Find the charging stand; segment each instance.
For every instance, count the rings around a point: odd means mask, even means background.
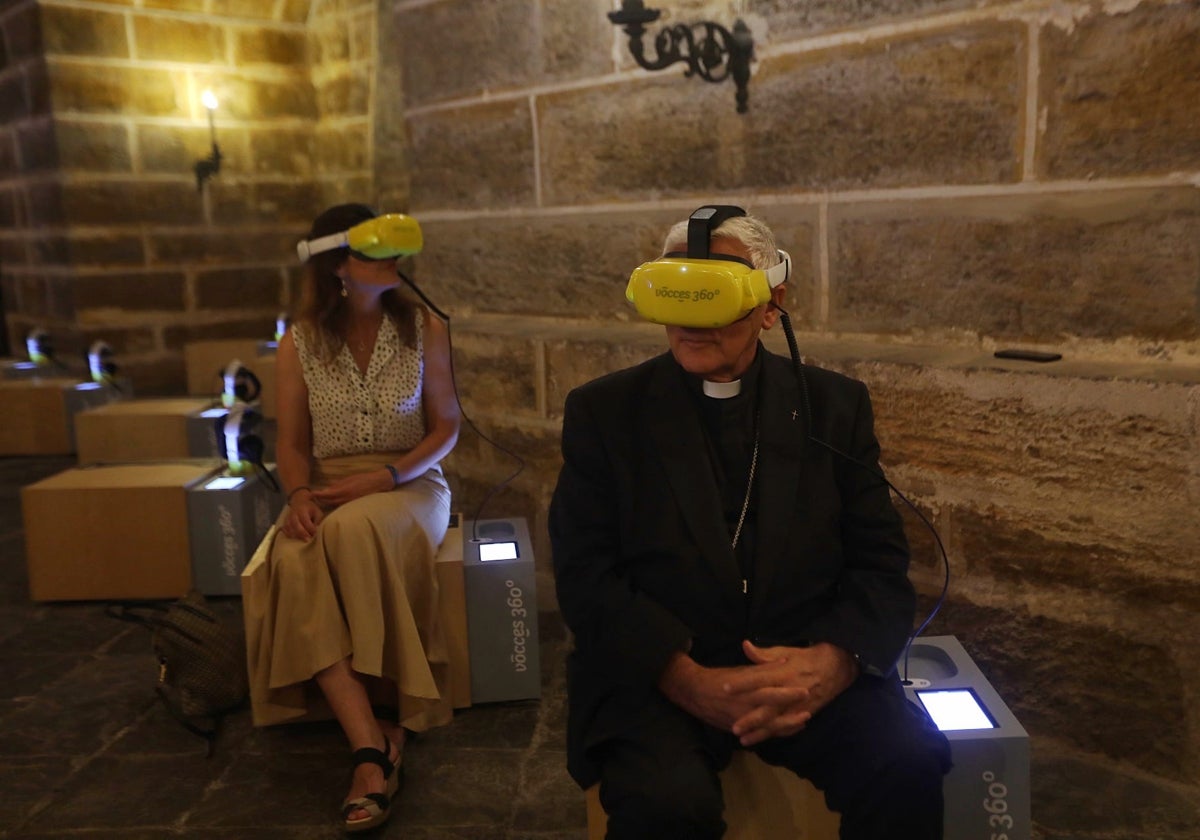
[[[1031,836],[1030,790],[1030,745],[1027,733],[954,636],[937,636],[916,638],[909,651],[905,692],[910,700],[926,711],[950,741],[953,767],[944,782],[945,808],[945,840],[1028,840]]]

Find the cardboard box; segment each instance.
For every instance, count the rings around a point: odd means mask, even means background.
[[[79,463],[116,462],[167,460],[194,457],[217,457],[215,434],[213,430],[215,420],[202,415],[212,407],[212,400],[194,397],[126,400],[80,412],[75,419],[77,452]],[[218,414],[224,414],[225,409],[218,409]]]
[[[30,595],[33,601],[180,598],[192,585],[187,490],[222,469],[218,462],[198,461],[163,464],[152,463],[75,467],[21,489]]]
[[[2,358],[0,362],[0,379],[26,379],[52,372],[48,368],[26,359]]]
[[[193,585],[205,595],[241,595],[241,573],[284,506],[284,499],[278,489],[257,473],[246,476],[232,476],[225,470],[189,488],[187,498]]]
[[[72,379],[51,379],[35,378],[26,380],[0,380],[0,455],[66,455],[76,451],[74,420],[79,411],[121,400],[122,394],[111,387]]]

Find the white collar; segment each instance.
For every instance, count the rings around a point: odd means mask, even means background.
[[[738,396],[741,390],[741,379],[728,382],[716,382],[705,380],[703,382],[703,391],[706,396],[717,399],[727,399]]]

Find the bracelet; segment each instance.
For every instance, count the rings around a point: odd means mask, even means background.
[[[311,488],[307,485],[303,485],[295,488],[289,492],[284,503],[290,505],[291,498],[297,493],[303,490],[307,490],[311,492]]]
[[[384,464],[385,467],[391,475],[393,482],[393,489],[400,485],[400,476],[398,471],[392,464]]]

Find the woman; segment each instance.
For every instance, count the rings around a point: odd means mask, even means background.
[[[446,690],[447,657],[437,617],[435,553],[448,528],[450,493],[439,464],[457,441],[460,417],[452,378],[447,327],[400,291],[395,258],[373,259],[342,246],[309,255],[304,307],[279,344],[276,368],[278,411],[277,465],[287,500],[269,556],[270,602],[250,641],[250,664],[259,726],[323,714],[322,698],[343,729],[353,751],[353,776],[342,814],[347,831],[365,830],[386,821],[399,781],[405,733],[447,723],[453,714]],[[315,219],[306,242],[342,232],[375,216],[368,207],[352,204],[332,207]],[[376,720],[372,700],[399,708],[396,721]]]

